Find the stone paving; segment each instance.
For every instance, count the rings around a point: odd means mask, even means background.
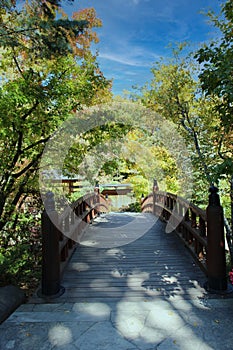
[[[35,350],[53,350],[57,349],[66,350],[174,350],[178,349],[189,350],[208,350],[212,349],[227,350],[233,350],[232,322],[233,318],[233,299],[178,300],[154,298],[156,299],[139,300],[136,302],[121,300],[117,303],[95,303],[33,304],[26,304],[19,307],[0,327],[0,349]]]

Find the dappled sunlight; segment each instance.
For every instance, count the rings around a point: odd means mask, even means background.
[[[125,278],[127,275],[127,273],[122,271],[119,269],[112,269],[110,273],[112,277],[117,278]]]
[[[93,223],[94,225],[100,222],[102,223],[105,222],[109,222],[109,220],[106,216],[105,214],[101,214],[101,215],[96,217],[94,222]]]
[[[170,296],[168,299],[168,301],[171,306],[174,310],[179,309],[181,313],[182,312],[188,314],[186,313],[191,312],[193,306],[192,303],[193,301],[182,299],[184,298],[179,298],[179,299],[175,296]],[[197,308],[199,305],[201,309],[201,305],[200,301],[197,301]]]
[[[187,290],[191,298],[192,297],[194,299],[199,297],[203,297],[203,294],[207,293],[206,292],[204,288],[199,285],[197,281],[193,280],[195,281],[190,280],[191,283],[193,283],[193,287],[192,288],[188,288]]]
[[[101,289],[103,289],[110,286],[110,283],[104,279],[98,278],[100,279],[93,279],[90,283],[90,287],[94,289],[99,289],[101,285]]]
[[[130,289],[135,290],[140,290],[144,291],[145,289],[142,285],[142,284],[145,280],[149,278],[150,274],[147,272],[138,271],[134,271],[133,270],[132,275],[128,276],[127,280],[127,284]]]
[[[159,296],[163,295],[167,297],[168,298],[171,296],[178,295],[180,296],[184,294],[184,291],[181,285],[179,280],[177,276],[171,275],[167,274],[169,273],[161,274],[156,274],[156,279],[154,276],[155,274],[151,273],[153,274],[149,274],[147,279],[145,279],[142,285],[145,289],[145,293],[149,296],[154,296],[158,295]],[[167,270],[165,264],[164,268]]]
[[[163,281],[169,284],[177,283],[178,285],[178,280],[175,276],[171,276],[165,275],[166,276],[162,276]]]
[[[155,303],[151,302],[147,303],[146,309],[149,310],[149,314],[147,318],[147,324],[146,322],[147,327],[154,328],[158,328],[166,330],[166,328],[170,332],[172,332],[174,328],[179,328],[183,326],[185,324],[181,317],[177,315],[174,311],[173,307],[171,306],[169,302],[165,302],[158,298],[158,302]]]
[[[83,263],[81,262],[77,263],[73,262],[74,263],[70,263],[70,265],[69,265],[71,269],[79,272],[84,271],[86,271],[90,269],[90,267],[87,263]]]
[[[113,321],[114,326],[125,336],[130,339],[135,339],[140,336],[140,331],[144,328],[144,324],[147,316],[147,313],[145,313],[141,306],[141,302],[140,301],[135,303],[127,300],[127,295],[125,295],[123,299],[117,305],[117,311],[116,316]]]
[[[71,330],[67,327],[63,325],[56,325],[49,330],[48,337],[49,340],[52,345],[55,346],[60,347],[58,346],[63,346],[67,345],[71,343],[73,339]]]
[[[95,317],[98,318],[108,317],[110,313],[110,307],[106,304],[108,303],[95,302],[91,302],[93,303],[75,303],[73,307],[72,311],[77,312],[77,314],[84,313]]]
[[[183,277],[180,273],[171,274],[165,273],[160,275],[160,284],[153,279],[154,273],[150,273],[137,269],[139,270],[132,270],[130,275],[127,276],[127,284],[131,290],[125,293],[121,300],[117,304],[116,312],[113,314],[112,321],[114,326],[125,338],[130,340],[137,347],[141,349],[140,345],[144,344],[142,348],[144,349],[146,344],[153,346],[164,343],[164,348],[171,348],[183,350],[198,349],[208,350],[213,349],[203,342],[202,334],[204,325],[202,319],[195,314],[195,309],[205,310],[207,308],[199,298],[203,296],[204,291],[196,280],[188,280],[190,287],[184,288],[181,283]],[[135,291],[137,291],[137,300],[133,301]],[[166,271],[170,268],[164,263],[164,270]],[[187,295],[191,298],[187,300]]]
[[[120,259],[125,258],[125,255],[123,250],[118,248],[111,248],[113,249],[108,249],[105,254],[108,256],[110,256]]]
[[[203,339],[204,325],[204,321],[197,315],[196,311],[198,308],[203,309],[204,307],[200,301],[196,300],[196,306],[193,308],[193,300],[185,300],[182,298],[178,301],[170,299],[165,299],[157,296],[153,298],[137,297],[137,300],[132,301],[133,292],[128,291],[115,304],[104,302],[75,303],[72,308],[72,312],[77,313],[77,321],[81,319],[86,322],[82,323],[83,330],[79,328],[82,326],[75,322],[75,316],[71,326],[57,324],[49,330],[48,339],[52,346],[68,348],[73,342],[76,337],[75,345],[84,350],[88,343],[93,348],[100,341],[104,349],[104,345],[109,346],[113,341],[119,343],[119,348],[123,341],[125,345],[124,349],[128,349],[129,346],[142,350],[155,349],[171,349],[188,350],[192,349],[213,350]],[[80,336],[77,340],[75,332],[80,332]]]
[[[177,302],[174,301],[164,300],[159,297],[149,299],[139,298],[136,303],[127,300],[129,296],[125,296],[117,305],[117,309],[113,323],[119,332],[133,343],[140,349],[140,344],[144,344],[143,347],[144,349],[146,344],[154,346],[164,342],[164,348],[168,348],[184,350],[196,349],[200,348],[204,350],[214,349],[203,342],[201,335],[202,335],[203,323],[201,319],[195,315],[195,313],[192,308],[192,302],[181,299]],[[190,325],[187,321],[189,314],[190,316]],[[192,326],[197,329],[195,333],[192,329]],[[201,309],[203,307],[199,301]]]
[[[113,292],[119,292],[122,290],[118,287],[114,286],[111,285],[111,282],[104,279],[98,278],[100,279],[93,279],[90,283],[90,288],[91,288],[97,291],[103,290],[107,289],[105,290],[109,291],[104,293],[109,294],[107,293],[111,294]]]
[[[94,240],[82,240],[81,239],[80,244],[88,247],[93,247],[98,245],[98,242]]]
[[[147,290],[145,292],[147,297],[153,297],[160,296],[161,294],[161,289],[159,288],[154,288],[149,289],[145,289]]]
[[[157,251],[154,251],[155,256],[156,255],[160,255],[161,251],[159,250],[155,250]]]

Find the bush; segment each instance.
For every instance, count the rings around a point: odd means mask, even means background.
[[[140,202],[136,201],[138,202],[130,203],[127,207],[121,208],[121,210],[119,211],[124,212],[141,212],[141,206]]]
[[[40,221],[41,213],[41,204],[39,200],[37,201],[33,200],[26,204],[23,212],[19,212],[15,214],[1,232],[0,239],[0,274],[1,278],[0,282],[0,286],[4,286],[10,284],[16,285],[25,290],[26,295],[30,295],[39,284],[41,273],[41,261],[42,255],[41,248],[42,248],[40,228],[41,220]]]

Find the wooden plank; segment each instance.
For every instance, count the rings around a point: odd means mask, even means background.
[[[159,297],[172,298],[192,298],[203,297],[205,293],[202,286],[205,281],[205,276],[198,266],[194,262],[192,257],[187,250],[180,239],[174,233],[164,234],[164,224],[159,221],[153,223],[148,231],[140,237],[138,237],[138,232],[135,227],[135,239],[131,243],[120,246],[108,247],[100,248],[102,247],[79,245],[64,272],[62,284],[66,290],[63,296],[59,298],[59,301],[70,302],[107,300],[114,301],[118,301],[125,297],[129,300],[134,300],[142,298],[155,298]],[[104,236],[113,233],[114,236],[116,231],[111,231],[113,227],[121,233],[125,231],[125,235],[132,238],[134,233],[131,226],[131,232],[127,232],[128,223],[130,218],[134,219],[136,214],[120,213],[111,218],[111,214],[103,215],[98,224],[94,223],[93,228],[88,229],[87,236],[94,239],[99,235],[101,239],[100,242],[104,241]],[[146,222],[153,219],[151,214],[144,214]],[[123,225],[119,225],[122,221]]]

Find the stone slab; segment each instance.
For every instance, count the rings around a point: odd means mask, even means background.
[[[25,295],[23,291],[19,288],[12,285],[1,287],[0,288],[0,324],[10,316],[13,311],[17,309],[18,306],[22,304],[25,300]]]

